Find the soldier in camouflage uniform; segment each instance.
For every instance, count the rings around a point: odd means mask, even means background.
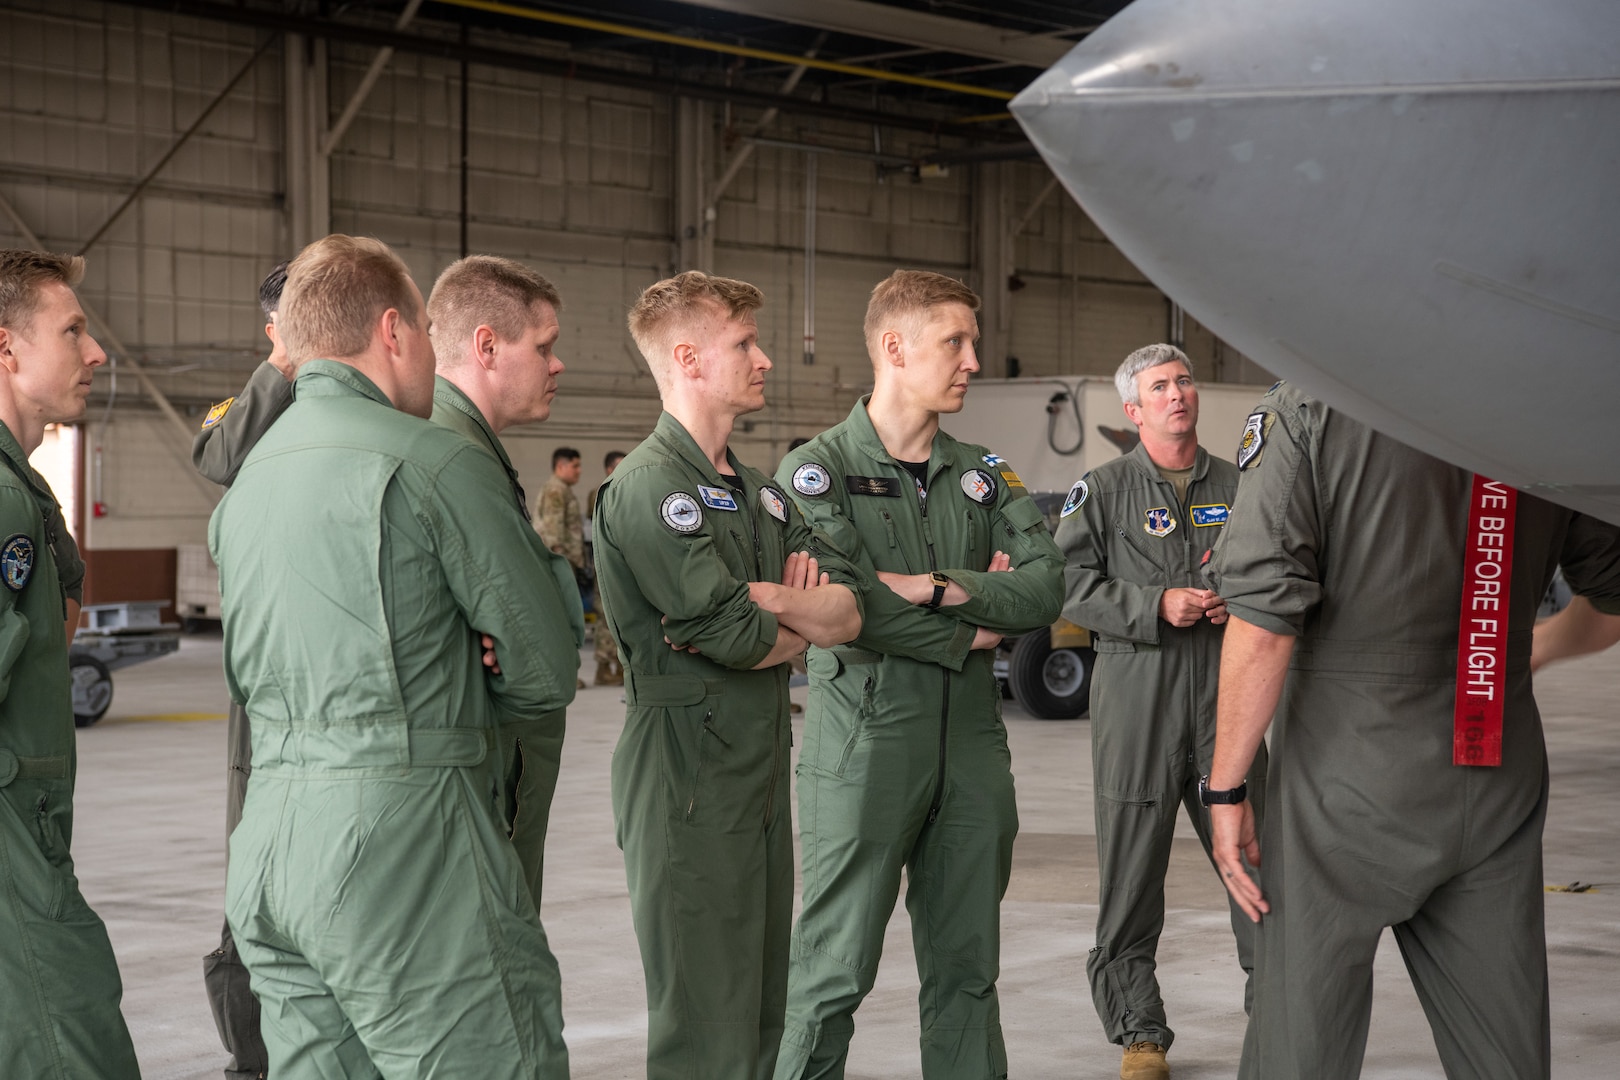
[[[598,686],[619,686],[623,684],[623,671],[616,644],[602,604],[599,588],[594,597],[597,619],[594,632],[594,653],[596,664],[594,684]],[[591,538],[589,534],[593,523],[596,505],[601,487],[592,490],[587,499],[584,512],[588,543]],[[612,476],[620,461],[626,456],[622,450],[608,451],[604,458],[605,480]]]
[[[548,548],[566,558],[576,571],[583,573],[586,565],[585,561],[583,521],[579,501],[573,490],[581,477],[582,463],[579,451],[568,447],[559,447],[552,454],[552,474],[540,491],[535,527]]]

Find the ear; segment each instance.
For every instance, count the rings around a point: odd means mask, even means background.
[[[1123,403],[1122,407],[1125,414],[1135,427],[1140,427],[1142,423],[1141,406],[1128,403]]]
[[[17,359],[12,348],[15,338],[11,331],[4,327],[0,327],[0,366],[14,376],[17,372]]]
[[[389,353],[397,358],[401,353],[399,329],[403,319],[401,314],[396,308],[388,308],[380,316],[374,332],[380,335],[383,343]]]
[[[264,332],[267,339],[271,342],[273,347],[279,345],[276,326],[273,315],[264,325]]]
[[[905,343],[899,332],[892,330],[886,330],[881,335],[879,345],[880,356],[882,360],[895,367],[904,367],[905,355]]]
[[[494,330],[486,325],[480,325],[475,329],[472,342],[479,365],[486,370],[491,370],[496,362],[497,340]]]
[[[686,378],[693,379],[700,378],[702,373],[701,363],[697,349],[689,343],[679,343],[674,346],[672,372]]]

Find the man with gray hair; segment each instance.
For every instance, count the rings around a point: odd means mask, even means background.
[[[1099,871],[1099,908],[1096,943],[1086,964],[1095,1005],[1110,1041],[1123,1045],[1122,1080],[1162,1080],[1170,1075],[1164,1055],[1174,1039],[1155,974],[1155,952],[1164,921],[1164,886],[1179,805],[1184,805],[1207,855],[1210,850],[1209,819],[1199,779],[1210,767],[1215,731],[1215,694],[1226,609],[1221,597],[1203,586],[1201,569],[1227,521],[1239,477],[1235,465],[1210,456],[1197,442],[1198,394],[1187,355],[1173,346],[1156,343],[1129,354],[1115,375],[1125,414],[1141,433],[1136,449],[1088,473],[1069,491],[1055,538],[1066,559],[1065,617],[1092,630],[1097,657],[1091,700],[1095,821]],[[1240,965],[1252,974],[1254,929],[1235,903],[1230,906]],[[1257,797],[1265,765],[1263,747],[1250,774]]]

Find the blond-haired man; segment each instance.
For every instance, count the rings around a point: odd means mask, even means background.
[[[651,436],[629,453],[599,494],[595,544],[598,581],[625,669],[627,720],[612,762],[612,795],[647,983],[649,1080],[770,1077],[781,1033],[793,884],[789,789],[788,660],[811,642],[829,646],[854,638],[861,622],[850,570],[840,559],[818,559],[820,545],[785,494],[763,474],[742,464],[727,446],[737,417],[762,408],[769,360],[759,348],[755,313],[764,301],[759,289],[739,281],[689,271],[648,287],[629,314],[630,330],[657,381],[665,410]]]
[[[567,705],[579,659],[574,641],[550,623],[556,580],[534,554],[530,528],[513,509],[513,487],[476,444],[425,419],[434,405],[434,360],[422,298],[400,258],[378,241],[334,235],[310,245],[290,265],[277,325],[296,374],[293,403],[252,450],[210,522],[210,542],[222,578],[227,686],[251,714],[254,775],[230,850],[226,911],[259,1000],[271,1074],[283,1080],[319,1076],[550,1078],[567,1074],[546,1044],[549,951],[498,805],[502,782],[497,715],[538,715]],[[501,670],[486,672],[476,629],[489,636]]]
[[[18,250],[0,251],[0,533],[0,739],[0,1057],[0,1076],[64,1080],[95,1076],[138,1077],[133,1046],[120,1011],[121,982],[105,927],[80,894],[70,853],[75,765],[75,736],[67,653],[79,613],[85,569],[50,487],[27,462],[49,423],[78,420],[85,410],[93,372],[107,357],[89,333],[86,316],[73,290],[85,272],[82,258]]]
[[[864,327],[876,385],[844,421],[786,456],[777,476],[834,552],[855,565],[868,590],[863,631],[851,646],[810,651],[811,687],[798,785],[804,884],[803,911],[793,937],[786,1030],[775,1074],[779,1080],[843,1075],[855,1011],[872,986],[904,867],[921,993],[922,1076],[983,1080],[1008,1074],[996,990],[999,962],[999,905],[1009,879],[1017,821],[1010,760],[992,663],[999,637],[1047,627],[1059,613],[1061,562],[1040,512],[1010,465],[983,447],[960,443],[939,429],[939,415],[961,409],[976,362],[978,298],[960,282],[938,274],[900,269],[874,288]]]

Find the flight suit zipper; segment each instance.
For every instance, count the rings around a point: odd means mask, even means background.
[[[773,723],[773,750],[771,760],[771,771],[764,808],[763,823],[769,825],[774,804],[774,796],[777,784],[778,764],[781,754],[781,723]],[[763,572],[763,556],[760,538],[760,523],[754,516],[754,506],[759,499],[747,500],[747,484],[743,481],[743,495],[749,504],[745,512],[750,515],[748,519],[749,523],[756,568],[756,580],[765,580]]]
[[[949,707],[950,709],[951,670],[942,667],[942,709],[940,719],[937,778],[926,820],[929,825],[937,821],[942,801],[946,775]],[[920,508],[930,573],[938,570],[932,532],[928,514],[928,499],[925,494]]]

